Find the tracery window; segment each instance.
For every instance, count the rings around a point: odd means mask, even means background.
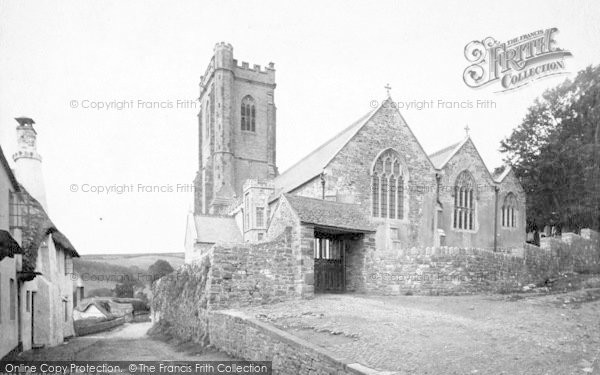
[[[515,195],[512,193],[508,193],[505,198],[503,203],[502,210],[502,227],[509,228],[516,228],[516,223],[517,201]]]
[[[378,158],[374,164],[371,177],[372,181],[371,187],[372,201],[372,216],[377,217],[395,219],[404,219],[404,188],[405,176],[401,167],[401,160],[397,152],[390,149],[382,153]]]
[[[475,226],[475,206],[474,191],[475,185],[473,177],[469,172],[465,170],[458,175],[454,189],[454,201],[453,224],[453,228],[464,230],[473,230]]]

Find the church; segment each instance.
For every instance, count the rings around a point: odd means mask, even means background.
[[[465,138],[436,152],[426,153],[390,97],[280,174],[276,162],[276,140],[275,71],[273,62],[264,67],[234,60],[232,45],[219,42],[214,48],[214,54],[200,82],[200,111],[198,115],[199,168],[194,181],[194,211],[188,215],[185,241],[186,263],[192,263],[217,243],[258,243],[271,241],[295,222],[309,225],[313,263],[315,291],[342,291],[348,289],[353,260],[362,251],[359,238],[370,238],[369,246],[376,251],[392,252],[415,247],[441,247],[480,248],[504,253],[521,247],[525,241],[526,207],[524,190],[509,165],[489,172],[468,132]],[[332,268],[335,276],[319,280],[319,275],[328,274]]]

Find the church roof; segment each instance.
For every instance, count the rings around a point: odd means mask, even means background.
[[[363,213],[360,205],[329,201],[287,194],[284,196],[298,216],[301,222],[331,228],[338,228],[358,232],[374,232],[376,228]]]
[[[222,216],[194,215],[195,224],[197,237],[196,242],[206,243],[229,242],[243,242],[242,236],[234,217]]]
[[[280,193],[287,193],[320,174],[327,165],[335,156],[351,139],[371,117],[377,110],[376,109],[366,114],[309,154],[274,179],[275,188],[275,192],[274,196],[279,196]]]
[[[430,160],[436,169],[442,169],[446,164],[456,153],[467,141],[470,137],[466,137],[463,141],[453,144],[435,152],[429,155]]]

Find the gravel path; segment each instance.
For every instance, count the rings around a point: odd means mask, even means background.
[[[516,299],[504,296],[428,297],[418,296],[384,297],[371,297],[356,295],[321,295],[312,300],[292,301],[275,305],[245,309],[244,311],[289,332],[328,349],[338,355],[355,360],[373,368],[410,374],[600,374],[600,300],[578,303],[581,292],[561,295],[531,296]]]

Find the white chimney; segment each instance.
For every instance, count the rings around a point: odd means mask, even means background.
[[[18,181],[43,207],[46,211],[48,211],[44,181],[42,170],[42,157],[37,153],[36,143],[37,133],[33,127],[34,122],[32,118],[20,117],[15,119],[19,124],[16,129],[17,131],[17,152],[12,156],[15,163],[15,174]]]

